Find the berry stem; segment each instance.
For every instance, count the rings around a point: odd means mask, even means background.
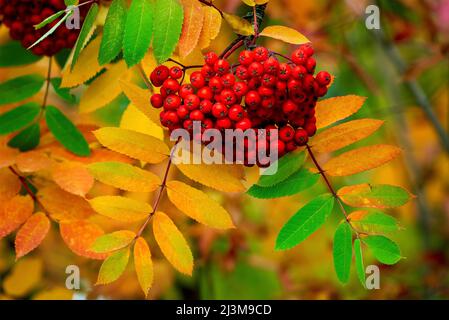
[[[311,148],[308,144],[306,144],[306,148],[312,160],[312,161],[322,177],[332,195],[336,200],[346,221],[353,230],[358,238],[360,233],[353,227],[351,223],[345,208],[344,208],[342,201],[336,192],[327,176],[322,168],[318,162]]]
[[[212,0],[209,1],[205,0],[197,0],[201,3],[205,4],[205,5],[213,8],[219,12],[222,18],[224,17],[224,15],[222,11],[217,7],[213,4]]]
[[[294,63],[289,57],[279,53],[272,51],[270,51],[271,54],[276,55],[285,59],[289,61],[290,62]]]
[[[42,104],[41,109],[44,109],[47,103],[49,91],[50,81],[51,81],[52,65],[52,57],[49,57],[48,67],[47,71],[46,84],[45,90],[44,97]]]

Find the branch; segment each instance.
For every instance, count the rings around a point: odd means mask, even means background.
[[[201,3],[205,4],[205,5],[213,8],[219,12],[222,18],[224,17],[224,15],[222,11],[217,7],[213,4],[212,0],[206,1],[208,0],[197,0]]]

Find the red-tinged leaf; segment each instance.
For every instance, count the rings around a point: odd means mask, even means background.
[[[0,168],[2,168],[10,166],[14,164],[16,160],[16,158],[19,153],[20,152],[16,149],[10,148],[6,146],[3,146],[0,141]]]
[[[72,221],[65,221],[60,223],[60,232],[63,239],[66,244],[75,254],[89,258],[94,259],[102,260],[106,258],[108,254],[100,253],[96,253],[90,250],[93,244],[96,239],[104,234],[104,231],[98,226],[86,220],[74,220]]]
[[[220,30],[222,19],[220,13],[214,8],[207,6],[202,6],[204,13],[204,18],[203,27],[199,38],[198,45],[202,50],[210,46],[211,40],[216,38]]]
[[[149,247],[147,243],[143,237],[139,237],[136,241],[134,248],[134,260],[135,268],[139,283],[146,297],[147,296],[152,285],[153,281],[153,266],[151,257],[151,253]]]
[[[16,159],[16,164],[18,169],[22,172],[26,173],[31,172],[35,172],[40,170],[47,169],[51,164],[51,160],[45,152],[41,150],[35,150],[31,151],[25,152],[19,154]]]
[[[353,95],[346,95],[348,96],[343,96],[331,98],[319,101],[316,106],[316,125],[318,129],[323,128],[331,124],[348,117],[355,113],[360,109],[366,99],[367,98]]]
[[[77,195],[83,197],[87,194],[92,187],[94,183],[94,179],[87,168],[82,165],[78,163],[70,162],[64,162],[55,165],[52,170],[52,176],[55,183],[59,185],[62,189],[72,194]]]
[[[399,148],[389,145],[373,145],[349,151],[329,160],[324,166],[323,168],[326,173],[331,176],[344,176],[351,175],[372,169],[380,166],[396,158],[401,152]]]
[[[20,181],[16,175],[11,172],[8,168],[2,168],[4,169],[0,169],[0,203],[4,203],[12,198],[18,194],[21,188],[21,184]]]
[[[16,257],[17,259],[27,254],[39,246],[46,236],[49,230],[50,226],[50,222],[46,215],[42,212],[38,212],[30,217],[20,229],[17,234],[15,240]]]
[[[199,1],[195,0],[180,0],[184,8],[184,20],[181,34],[180,39],[178,44],[179,48],[179,55],[182,57],[188,56],[197,45],[203,25],[204,19],[204,12],[201,5]]]
[[[16,196],[12,198],[6,202],[1,204],[0,209],[0,239],[6,236],[15,230],[21,225],[32,215],[34,208],[34,203],[31,197],[27,195],[27,196],[16,195]]]

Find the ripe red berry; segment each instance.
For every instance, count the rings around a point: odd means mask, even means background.
[[[185,120],[189,115],[190,111],[185,105],[180,105],[176,111],[176,112],[178,116],[181,120]]]
[[[273,89],[266,87],[262,86],[258,88],[258,91],[257,91],[262,98],[264,97],[268,97],[273,96],[274,92]]]
[[[172,94],[171,94],[167,96],[164,101],[164,109],[167,110],[175,110],[179,107],[181,103],[181,99],[179,96]]]
[[[261,107],[264,109],[260,109],[257,111],[262,111],[265,109],[270,109],[274,107],[276,103],[276,99],[274,96],[270,96],[268,97],[264,97],[261,103]],[[271,115],[271,112],[270,114],[266,114],[265,112],[265,116],[261,116],[263,115],[258,113],[259,116],[263,117],[267,117]]]
[[[193,121],[189,119],[185,119],[187,120],[184,120],[183,124],[183,128],[187,130],[192,130],[193,128]]]
[[[314,49],[311,43],[309,43],[301,45],[301,48],[305,54],[309,57],[311,57],[314,53]]]
[[[228,129],[232,127],[232,122],[229,118],[225,117],[225,118],[218,119],[216,122],[216,125],[217,129]]]
[[[264,47],[261,47],[261,46],[254,49],[254,60],[259,62],[263,62],[263,61],[267,60],[269,54],[268,50]]]
[[[223,103],[217,102],[212,107],[212,114],[215,118],[220,119],[226,117],[228,113],[228,109],[227,108]]]
[[[157,108],[161,108],[163,106],[164,102],[164,100],[160,94],[153,94],[150,100],[153,107]]]
[[[284,114],[288,115],[293,113],[297,110],[297,106],[293,101],[289,100],[285,102],[284,102],[282,106],[282,111],[283,109]]]
[[[171,79],[169,78],[164,81],[162,87],[166,90],[167,94],[177,93],[180,87],[179,83],[177,80]]]
[[[208,85],[212,92],[215,93],[220,93],[223,89],[223,83],[221,78],[217,76],[214,77],[209,80],[209,81]]]
[[[169,76],[174,79],[179,79],[183,76],[183,72],[181,68],[178,66],[174,66],[170,68],[169,72]]]
[[[205,64],[201,69],[201,73],[205,79],[209,79],[214,76],[215,76],[216,72],[214,71],[213,67],[207,64]]]
[[[286,80],[290,77],[291,71],[291,66],[286,63],[282,63],[279,65],[278,78],[281,80]]]
[[[295,130],[291,127],[289,126],[285,126],[279,129],[279,137],[282,141],[287,142],[288,142],[294,139],[295,134]]]
[[[192,111],[191,111],[189,116],[191,120],[196,121],[202,121],[204,118],[204,114],[199,110],[194,110]]]
[[[222,89],[220,96],[221,96],[221,100],[224,104],[228,105],[232,105],[236,103],[236,96],[234,93],[231,89],[224,89],[223,91]]]
[[[262,76],[262,85],[269,87],[274,87],[276,84],[277,80],[275,76],[271,74],[267,74],[267,73]]]
[[[292,61],[296,64],[299,65],[304,65],[309,57],[301,47],[293,51],[293,52],[291,56]]]
[[[254,60],[254,54],[252,51],[248,50],[245,50],[241,52],[238,59],[240,64],[245,66],[249,66]]]
[[[295,141],[298,146],[303,146],[307,144],[308,140],[308,135],[306,131],[307,130],[301,129],[297,129],[294,136]]]
[[[301,65],[296,65],[292,70],[292,75],[294,79],[300,80],[304,78],[307,73],[307,69],[303,66]]]
[[[308,122],[308,124],[307,122],[304,128],[308,135],[310,137],[314,136],[316,132],[317,128],[316,129],[316,124],[312,122]]]
[[[176,112],[174,111],[167,111],[164,117],[164,120],[167,126],[170,126],[179,123],[179,118]]]
[[[248,67],[248,72],[251,77],[261,77],[263,73],[264,69],[263,65],[261,63],[257,62],[252,62]]]
[[[249,75],[248,70],[245,66],[241,65],[236,68],[236,72],[235,73],[238,78],[242,80],[245,80],[249,78]]]
[[[156,67],[152,73],[156,74],[155,75],[155,78],[161,82],[164,82],[169,76],[169,69],[168,67],[164,65],[159,65],[161,66]]]
[[[223,85],[226,88],[231,88],[235,83],[235,77],[232,73],[228,73],[224,75],[221,78]]]
[[[257,91],[249,91],[245,96],[245,104],[249,106],[256,106],[260,104],[261,102],[261,98]]]
[[[185,99],[189,94],[193,94],[194,93],[194,89],[192,85],[190,84],[184,84],[180,87],[179,92],[179,96],[180,94],[181,98]]]
[[[315,58],[309,57],[306,62],[306,69],[307,69],[309,73],[313,74],[315,70],[316,64],[316,60],[314,59]]]
[[[200,99],[197,95],[193,94],[189,94],[184,100],[184,103],[186,107],[190,110],[193,110],[198,108],[200,103]]]
[[[236,123],[235,127],[236,129],[240,129],[244,131],[251,128],[252,125],[250,120],[247,118],[245,118]]]
[[[229,72],[230,66],[229,62],[227,60],[223,59],[219,59],[214,65],[214,70],[217,74],[222,75],[223,75]]]
[[[204,88],[200,88],[197,93],[198,97],[202,99],[211,100],[213,98],[213,94],[212,90],[208,87],[202,87]]]
[[[211,113],[213,105],[213,103],[209,100],[203,100],[200,102],[199,109],[204,114],[206,114]]]
[[[218,59],[219,58],[217,54],[214,52],[209,52],[205,54],[204,57],[206,64],[213,67],[215,63]]]
[[[279,61],[274,57],[269,57],[264,63],[264,72],[273,75],[277,75],[279,67]]]
[[[329,73],[325,71],[320,71],[316,76],[316,81],[322,86],[327,86],[331,81],[331,77]]]
[[[234,121],[238,121],[242,119],[245,115],[245,112],[241,105],[235,105],[231,107],[228,112],[229,118]]]
[[[194,71],[190,76],[190,81],[192,85],[196,88],[200,88],[204,86],[206,82],[204,76],[198,71]]]

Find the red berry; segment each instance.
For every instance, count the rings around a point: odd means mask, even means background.
[[[251,77],[258,77],[262,76],[262,74],[264,70],[264,68],[262,64],[258,62],[254,62],[250,64],[248,68],[248,72]]]
[[[233,90],[237,97],[241,97],[245,95],[247,92],[248,91],[248,87],[246,83],[244,82],[236,82],[233,87]]]
[[[221,92],[220,97],[221,95],[221,100],[224,104],[229,105],[235,104],[236,102],[236,96],[232,90],[228,89],[225,89]]]
[[[291,58],[294,63],[298,65],[304,65],[309,57],[302,48],[298,48],[292,53]]]
[[[211,100],[213,97],[213,93],[211,89],[212,88],[206,87],[202,87],[204,88],[199,89],[197,93],[198,97],[202,99]]]
[[[189,119],[185,119],[187,120],[184,120],[183,124],[183,128],[187,130],[192,130],[193,128],[193,121]]]
[[[198,71],[194,71],[190,76],[190,81],[192,85],[196,88],[200,88],[204,86],[206,82],[204,76]]]
[[[305,126],[304,128],[308,135],[310,137],[315,135],[317,128],[316,129],[316,124],[312,122],[308,122]]]
[[[185,99],[189,94],[193,94],[194,93],[194,89],[192,85],[190,84],[184,84],[180,87],[179,92],[179,96],[180,94],[181,98]]]
[[[152,95],[150,100],[153,107],[157,108],[161,108],[163,106],[164,102],[164,100],[160,94],[156,94]]]
[[[295,141],[298,146],[303,146],[307,144],[308,140],[308,133],[303,129],[297,129],[294,136]]]
[[[276,84],[276,77],[274,75],[268,74],[264,74],[262,77],[262,84],[265,86],[270,87],[274,87]]]
[[[208,64],[210,66],[214,66],[215,63],[218,59],[219,58],[217,54],[213,52],[207,52],[204,57],[206,64]]]
[[[331,77],[329,73],[325,71],[320,71],[316,76],[316,81],[322,86],[327,86],[331,81]]]
[[[218,93],[222,91],[223,89],[223,83],[221,78],[217,76],[214,77],[209,80],[209,81],[208,85],[212,92],[214,93]]]
[[[180,119],[183,120],[187,118],[189,114],[190,110],[184,105],[181,105],[176,111],[177,114]]]
[[[214,71],[213,67],[207,64],[205,66],[204,64],[201,70],[201,73],[205,79],[208,79],[214,76],[215,76],[216,72]]]
[[[248,66],[254,61],[254,54],[253,52],[248,50],[245,50],[241,52],[239,56],[239,62],[241,65]]]
[[[164,117],[164,120],[167,126],[170,126],[179,123],[179,118],[176,112],[172,111],[167,111]]]
[[[269,52],[268,51],[265,47],[258,47],[254,49],[254,60],[259,62],[263,62],[263,61],[267,60]]]
[[[230,119],[225,117],[225,118],[218,119],[216,122],[216,125],[217,129],[227,129],[231,128],[232,124],[231,120]]]
[[[296,65],[292,70],[292,75],[295,79],[299,80],[304,78],[307,73],[307,69],[304,66],[300,65]]]
[[[179,96],[172,94],[171,94],[167,96],[164,101],[164,109],[167,110],[173,110],[177,109],[180,105],[181,103],[181,99]]]
[[[220,119],[226,117],[228,113],[228,111],[227,107],[223,104],[219,102],[216,102],[212,107],[212,114],[215,118]]]
[[[307,59],[306,64],[307,65],[305,65],[309,73],[313,74],[315,70],[316,64],[316,60],[313,58],[311,57]]]
[[[279,137],[282,141],[287,142],[288,142],[294,139],[295,134],[295,130],[291,127],[289,126],[285,126],[279,129]]]
[[[191,120],[196,121],[202,121],[204,118],[204,114],[199,110],[193,110],[192,112],[191,110],[190,116],[189,116]]]
[[[269,57],[264,63],[264,72],[272,75],[277,75],[279,67],[279,61],[274,57]]]
[[[279,79],[282,80],[286,80],[290,77],[291,71],[291,66],[286,63],[281,63],[279,67],[278,76]]]
[[[256,106],[260,104],[261,102],[261,98],[257,91],[249,91],[245,96],[245,104],[249,106]]]
[[[179,83],[177,80],[171,79],[169,78],[164,81],[162,86],[167,92],[169,94],[178,92],[178,91],[180,87]]]
[[[199,109],[204,114],[206,114],[211,113],[213,105],[213,103],[209,100],[203,100],[200,102]]]
[[[184,103],[186,107],[190,110],[193,110],[198,108],[200,103],[200,99],[197,95],[193,94],[189,94],[184,100]]]
[[[314,50],[312,44],[310,43],[305,44],[301,45],[301,48],[305,54],[309,57],[310,57],[314,54]]]
[[[241,65],[236,68],[236,72],[235,73],[238,78],[242,80],[245,80],[249,78],[249,75],[248,70],[245,66]]]
[[[235,105],[231,107],[228,112],[229,118],[234,121],[238,121],[242,119],[245,115],[245,112],[241,105]]]
[[[258,92],[261,97],[268,97],[273,96],[274,92],[272,89],[267,87],[262,86],[258,88]]]
[[[311,92],[313,90],[314,86],[314,84],[315,80],[313,76],[309,74],[307,74],[303,80],[303,86],[306,91]]]
[[[152,73],[154,73],[156,78],[157,79],[162,82],[166,80],[169,76],[169,69],[167,66],[163,65],[156,67]]]
[[[230,66],[229,62],[227,60],[223,59],[219,59],[214,65],[214,71],[220,75],[223,75],[229,72]]]
[[[228,73],[221,77],[222,82],[224,87],[227,88],[231,88],[235,83],[235,77],[232,73]]]
[[[293,102],[291,100],[287,100],[289,101],[284,102],[282,106],[283,113],[288,115],[294,113],[297,109],[297,105]]]
[[[183,72],[181,68],[178,66],[172,66],[174,67],[170,68],[169,73],[170,77],[174,79],[179,79],[183,76]]]
[[[236,129],[240,129],[244,131],[251,128],[252,126],[251,121],[247,118],[240,120],[235,126]]]

